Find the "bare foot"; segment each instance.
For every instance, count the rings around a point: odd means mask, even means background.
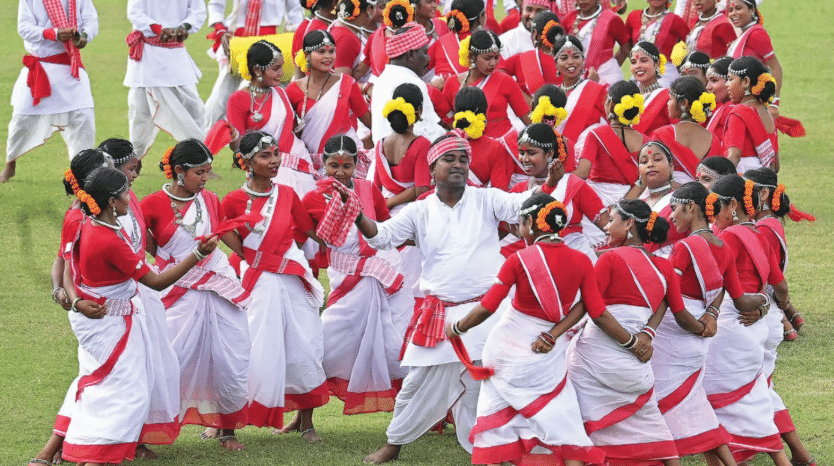
[[[6,182],[10,179],[15,176],[15,170],[16,164],[15,160],[10,162],[7,162],[3,171],[0,175],[0,183]]]
[[[27,466],[28,466],[51,465],[52,463],[48,460],[40,458],[35,458],[31,460],[30,460]]]
[[[301,421],[300,412],[297,411],[294,417],[291,422],[284,426],[278,433],[286,433],[294,431],[300,431],[300,425]]]
[[[52,460],[52,464],[54,465],[58,465],[63,463],[62,454],[62,449],[58,449],[56,453],[54,455]]]
[[[395,445],[387,444],[374,453],[366,457],[363,462],[367,464],[381,464],[396,459],[401,449],[401,445]]]
[[[219,438],[220,445],[225,448],[232,451],[237,451],[244,450],[245,446],[237,440],[233,434],[228,436],[224,436]]]
[[[322,440],[313,427],[311,427],[301,432],[301,437],[309,443],[320,443]]]
[[[200,434],[200,438],[204,440],[218,438],[219,434],[219,429],[215,428],[207,427],[205,431]]]
[[[135,457],[140,458],[147,459],[151,460],[158,459],[158,455],[154,451],[150,449],[145,445],[138,445],[135,451]]]

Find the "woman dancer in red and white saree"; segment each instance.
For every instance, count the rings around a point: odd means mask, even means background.
[[[295,419],[285,430],[300,430],[305,441],[316,442],[321,440],[313,427],[313,409],[329,402],[329,396],[321,363],[323,355],[323,341],[319,311],[324,295],[323,289],[310,270],[302,252],[293,241],[293,231],[299,231],[318,241],[312,230],[313,224],[296,193],[290,188],[272,181],[282,161],[274,138],[267,134],[255,131],[242,138],[236,164],[248,172],[247,180],[242,187],[225,196],[222,205],[226,218],[232,221],[255,212],[263,216],[262,220],[238,226],[234,232],[239,246],[232,249],[244,257],[248,266],[242,276],[243,287],[252,299],[248,309],[249,338],[252,350],[248,372],[250,425],[283,428],[284,411],[300,410]]]
[[[622,19],[613,10],[604,7],[599,0],[577,0],[576,9],[563,17],[563,25],[567,33],[578,38],[587,54],[584,64],[584,68],[590,75],[597,74],[599,78],[599,82],[604,85],[611,85],[623,79],[620,60],[614,56],[613,47],[618,44],[622,47],[629,42],[628,32]]]
[[[656,129],[651,137],[662,142],[671,149],[675,166],[674,179],[681,184],[696,180],[697,166],[705,157],[722,155],[722,140],[701,126],[712,115],[712,111],[716,108],[715,95],[708,93],[700,80],[691,76],[684,76],[674,81],[669,89],[670,96],[667,107],[670,118],[679,122]]]
[[[63,445],[63,459],[90,465],[119,464],[125,459],[132,460],[150,406],[151,390],[154,378],[151,346],[152,342],[146,320],[138,317],[145,310],[137,288],[137,280],[155,289],[165,289],[180,278],[216,247],[217,238],[205,239],[177,265],[160,274],[153,273],[145,262],[144,252],[135,253],[125,232],[117,221],[117,215],[125,215],[130,207],[129,182],[124,174],[113,168],[101,168],[90,174],[85,183],[85,190],[78,190],[78,195],[89,218],[81,227],[72,248],[71,272],[67,269],[64,282],[73,305],[98,304],[98,312],[90,318],[77,312],[70,313],[70,323],[79,342],[79,372],[75,405]]]
[[[771,38],[763,26],[762,17],[759,13],[757,3],[753,0],[729,0],[728,17],[732,24],[742,31],[738,38],[729,45],[726,55],[736,59],[743,57],[753,57],[760,61],[770,69],[774,79],[776,87],[772,104],[774,117],[778,116],[779,97],[782,81],[782,68],[773,48]]]
[[[743,294],[735,266],[735,253],[711,232],[705,213],[705,201],[709,191],[698,182],[690,182],[677,189],[672,200],[672,222],[678,231],[690,235],[674,245],[669,259],[681,279],[681,291],[687,312],[706,325],[705,332],[699,335],[684,330],[667,315],[658,327],[654,346],[656,350],[651,362],[655,377],[655,388],[660,409],[675,440],[678,452],[682,456],[704,453],[711,459],[718,458],[723,465],[734,465],[735,461],[727,445],[728,437],[718,420],[708,400],[702,384],[710,341],[701,337],[711,337],[716,333],[720,305],[725,296],[746,309],[752,310],[763,303],[762,297],[754,298]]]
[[[722,57],[712,63],[706,72],[707,83],[706,87],[707,91],[715,95],[716,104],[717,106],[707,124],[706,129],[712,133],[724,143],[724,135],[726,124],[730,111],[734,105],[731,101],[728,90],[728,68],[733,59],[726,57]]]
[[[541,87],[546,84],[560,84],[561,80],[558,75],[553,56],[553,47],[557,37],[564,37],[564,30],[559,22],[559,17],[550,10],[542,10],[534,17],[530,26],[532,30],[526,34],[534,36],[534,49],[520,52],[503,59],[498,65],[498,69],[514,77],[527,98],[531,96]]]
[[[655,45],[647,42],[640,42],[634,46],[630,53],[631,69],[632,75],[639,86],[641,93],[644,97],[644,110],[639,123],[634,126],[636,130],[650,136],[658,128],[675,122],[669,115],[667,108],[669,97],[669,91],[660,85],[659,80],[668,67],[675,66],[666,62],[666,57],[659,53]]]
[[[434,66],[435,80],[440,82],[439,88],[443,88],[441,83],[451,76],[466,72],[468,68],[460,62],[460,43],[475,31],[481,28],[486,21],[486,12],[484,0],[456,0],[451,4],[451,9],[447,16],[447,33],[440,36],[432,45],[430,51],[430,61]]]
[[[729,44],[735,40],[737,35],[732,23],[728,19],[726,13],[717,8],[718,0],[702,0],[695,6],[698,10],[698,16],[694,20],[691,30],[685,40],[688,54],[698,50],[708,55],[711,59],[716,60],[726,55]]]
[[[642,10],[634,10],[630,12],[625,21],[625,25],[630,39],[629,44],[623,49],[621,57],[625,58],[625,52],[634,45],[643,41],[654,44],[662,55],[670,57],[674,47],[677,43],[685,40],[690,31],[686,22],[679,15],[669,11],[669,5],[666,0],[647,0],[648,6]],[[663,87],[667,87],[681,75],[676,67],[670,66],[659,80]]]
[[[223,251],[215,251],[172,287],[162,294],[162,300],[166,307],[169,335],[180,364],[180,421],[184,424],[196,424],[220,430],[220,444],[233,451],[244,448],[234,437],[234,431],[247,425],[247,377],[250,349],[246,311],[248,299]],[[208,149],[202,142],[192,139],[182,141],[164,155],[161,165],[168,178],[177,180],[166,185],[159,191],[144,198],[140,204],[146,224],[156,245],[156,265],[164,271],[187,258],[200,237],[218,231],[224,214],[216,194],[204,189],[211,168],[212,158]]]
[[[569,222],[564,206],[548,194],[536,194],[522,204],[520,234],[532,245],[510,256],[499,271],[497,280],[477,306],[461,319],[446,325],[446,337],[454,338],[483,322],[497,310],[512,288],[517,287],[511,309],[503,313],[486,340],[482,357],[483,364],[495,373],[481,383],[477,412],[478,417],[470,435],[473,442],[472,464],[500,464],[504,462],[546,464],[563,464],[569,466],[603,463],[604,453],[593,445],[584,428],[574,387],[567,374],[565,354],[570,341],[564,333],[578,322],[586,312],[593,318],[599,318],[605,311],[590,261],[581,254],[566,247],[557,234]],[[572,263],[570,272],[559,264]]]
[[[283,74],[283,56],[279,48],[267,41],[258,41],[250,47],[240,69],[242,76],[250,82],[247,88],[234,92],[229,98],[227,108],[227,119],[235,128],[240,136],[254,130],[259,130],[271,135],[277,140],[279,149],[282,154],[282,164],[275,181],[291,187],[301,195],[315,189],[315,180],[318,174],[304,142],[299,139],[293,131],[295,127],[295,113],[286,92],[280,87],[280,80]],[[230,147],[233,151],[237,150],[240,140],[231,141]]]
[[[624,200],[617,204],[606,227],[610,245],[616,248],[603,254],[595,266],[596,278],[607,307],[607,316],[623,327],[618,332],[604,331],[596,322],[588,322],[567,355],[569,378],[575,386],[586,431],[596,446],[605,452],[608,465],[656,464],[662,462],[667,465],[680,465],[674,441],[659,409],[654,389],[654,378],[651,365],[645,363],[652,355],[651,341],[667,309],[690,319],[686,331],[702,332],[704,327],[687,313],[680,296],[678,278],[668,260],[650,255],[641,245],[645,242],[663,242],[669,224],[640,200]],[[684,323],[676,314],[675,320]]]
[[[345,402],[343,414],[356,414],[383,411],[393,411],[396,394],[409,369],[400,366],[399,355],[405,331],[412,313],[411,289],[401,291],[404,277],[398,272],[399,254],[397,250],[381,251],[371,249],[353,224],[340,221],[348,226],[340,230],[339,209],[333,204],[338,193],[329,187],[327,191],[308,193],[302,201],[321,231],[335,226],[338,231],[344,230],[345,238],[335,234],[328,237],[344,243],[338,246],[328,242],[328,273],[331,289],[326,308],[321,316],[324,339],[324,358],[322,363],[331,392]],[[325,174],[338,182],[355,193],[360,205],[352,208],[361,210],[365,216],[376,221],[386,221],[390,216],[383,194],[369,181],[353,178],[356,156],[356,147],[351,139],[343,135],[336,135],[329,141],[324,152]]]
[[[720,307],[718,323],[720,330],[710,345],[703,385],[719,421],[730,435],[729,445],[736,461],[748,461],[761,452],[767,452],[777,466],[786,466],[790,464],[784,452],[778,429],[774,421],[774,408],[763,368],[765,345],[769,333],[764,313],[768,310],[767,304],[751,312],[744,312],[737,309],[731,300],[725,298]],[[755,214],[752,197],[754,181],[746,181],[737,175],[727,175],[714,182],[706,202],[706,214],[721,231],[718,237],[736,252],[736,266],[743,291],[749,294],[762,294],[768,284],[774,285],[776,299],[780,302],[789,302],[787,286],[776,260],[749,217]]]
[[[368,106],[360,89],[352,77],[345,74],[335,74],[331,71],[336,54],[336,49],[332,36],[326,31],[315,30],[309,33],[304,39],[302,51],[303,60],[297,57],[297,62],[304,63],[307,76],[289,84],[286,89],[286,94],[298,118],[299,123],[296,129],[310,153],[321,154],[328,139],[337,134],[346,134],[359,144],[359,138],[356,133],[358,117],[366,127],[371,128],[371,117]]]
[[[608,113],[605,109],[606,91],[606,86],[582,77],[585,72],[583,66],[585,59],[583,46],[579,39],[573,36],[567,36],[554,43],[554,56],[557,69],[563,80],[560,86],[567,98],[564,108],[568,115],[556,126],[557,130],[571,141],[578,141],[582,133],[591,126],[598,123],[604,123]]]

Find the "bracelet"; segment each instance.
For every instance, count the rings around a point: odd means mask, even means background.
[[[705,311],[704,315],[709,315],[713,316],[716,321],[717,321],[718,317],[718,315],[709,309],[706,311]]]
[[[361,223],[365,216],[364,216],[363,212],[360,211],[359,215],[358,215],[354,221],[354,222],[358,227],[360,223]]]
[[[634,185],[639,187],[643,187],[643,183],[641,179],[639,177],[634,184]]]
[[[76,308],[76,304],[83,299],[79,297],[77,297],[72,302],[70,310],[74,312],[81,312]]]
[[[641,332],[646,334],[651,338],[649,339],[654,340],[656,336],[656,330],[648,326],[644,326],[640,331]]]
[[[629,350],[635,346],[638,340],[636,336],[632,333],[629,340],[625,343],[618,343],[618,345],[625,349]]]
[[[717,306],[713,305],[711,305],[707,307],[707,311],[708,313],[711,309],[714,310],[714,313],[710,313],[717,319],[720,314],[720,310]]]
[[[56,304],[60,304],[60,302],[57,297],[58,290],[59,291],[64,289],[61,287],[57,287],[53,290],[52,294],[52,298],[53,300]]]
[[[542,341],[551,347],[555,346],[556,340],[556,339],[551,333],[547,332],[540,332],[542,333],[538,336]]]
[[[200,253],[198,248],[195,248],[193,251],[194,256],[198,259],[198,262],[204,260],[207,256],[207,255]]]
[[[457,321],[452,324],[452,332],[459,336],[465,333],[467,332],[465,331],[461,331],[459,328],[459,321]]]

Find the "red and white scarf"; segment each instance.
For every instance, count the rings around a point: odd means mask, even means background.
[[[77,28],[77,11],[76,0],[68,0],[68,14],[64,10],[60,0],[43,0],[46,11],[50,21],[57,28]],[[70,57],[71,75],[77,79],[79,78],[79,68],[82,67],[80,51],[72,41],[67,41],[62,43]]]

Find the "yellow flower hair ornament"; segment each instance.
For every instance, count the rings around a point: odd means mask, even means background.
[[[674,46],[670,56],[671,61],[676,67],[680,67],[683,63],[685,59],[688,54],[688,47],[684,41],[680,41]]]
[[[699,100],[692,102],[690,107],[689,112],[693,120],[699,124],[704,123],[707,119],[707,115],[704,109],[703,103]]]
[[[93,216],[100,214],[101,210],[94,199],[87,193],[83,190],[79,189],[76,194],[79,200],[87,205],[90,212]]]
[[[785,193],[786,189],[785,185],[780,183],[774,191],[772,196],[771,207],[771,211],[778,211],[781,206],[781,196]]]
[[[455,113],[453,127],[456,127],[459,120],[466,120],[470,123],[466,128],[462,128],[470,139],[478,139],[482,137],[485,129],[487,120],[485,114],[481,113],[475,113],[469,110]]]
[[[543,96],[538,99],[536,106],[531,113],[530,117],[533,122],[538,123],[542,122],[546,116],[554,119],[553,126],[558,126],[567,118],[568,114],[566,110],[562,107],[555,107],[548,96]]]
[[[407,18],[405,22],[409,23],[414,21],[414,8],[408,0],[390,0],[386,5],[383,11],[382,15],[384,24],[389,28],[393,28],[394,26],[393,22],[390,20],[391,10],[394,6],[398,5],[404,7],[407,13]]]
[[[666,56],[661,53],[659,56],[659,73],[664,76],[666,68],[667,60]]]
[[[546,24],[542,31],[540,39],[542,44],[549,49],[553,49],[554,45],[548,38],[548,34],[551,28],[556,27],[560,27],[560,25],[557,21],[553,20],[549,20]]]
[[[718,194],[714,193],[710,193],[705,200],[705,215],[709,223],[715,223],[715,206],[719,198]]]
[[[245,53],[240,53],[238,57],[238,70],[242,78],[247,81],[252,81],[252,76],[249,69],[248,65],[247,54]]]
[[[659,216],[660,215],[656,212],[652,212],[647,223],[646,228],[647,231],[650,235],[651,233]]]
[[[455,9],[447,14],[447,22],[450,29],[454,31],[455,30],[454,23],[456,20],[461,26],[459,33],[465,33],[470,31],[470,24],[468,19],[464,13],[459,10]]]
[[[161,161],[163,170],[166,178],[169,179],[174,179],[173,171],[172,167],[170,163],[170,158],[174,148],[173,146],[167,149],[163,156]]]
[[[743,199],[744,203],[745,210],[748,216],[752,218],[755,214],[755,209],[753,205],[752,196],[755,185],[755,182],[751,180],[745,180],[745,187]]]
[[[66,169],[64,179],[69,183],[74,194],[78,195],[77,194],[80,189],[78,182],[73,173],[71,169]]]
[[[471,35],[460,41],[459,54],[459,64],[466,68],[470,68],[469,49],[471,37]]]
[[[614,112],[618,118],[619,122],[624,125],[635,125],[639,124],[640,116],[644,111],[644,99],[642,94],[636,93],[637,94],[623,96],[620,102],[614,106]],[[634,108],[638,109],[637,115],[630,119],[625,116],[625,113],[629,110]]]
[[[755,95],[759,96],[764,89],[767,82],[772,82],[776,86],[776,81],[774,77],[769,73],[761,73],[757,79],[757,84],[751,88],[751,92]]]
[[[308,65],[306,55],[303,50],[299,50],[296,54],[294,60],[295,65],[300,69],[302,73],[306,73],[308,70]]]
[[[546,205],[538,212],[536,220],[536,225],[540,231],[548,233],[555,232],[547,222],[546,219],[552,210],[558,208],[565,212],[565,207],[559,200],[554,200]]]
[[[413,125],[416,121],[416,112],[414,106],[405,101],[402,97],[398,97],[398,98],[390,100],[386,103],[383,109],[382,116],[386,119],[393,111],[400,111],[405,115],[409,125]]]

